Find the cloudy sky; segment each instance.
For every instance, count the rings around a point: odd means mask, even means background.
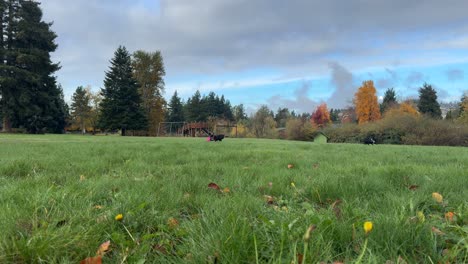
[[[468,15],[468,0],[327,0],[78,0],[42,0],[45,21],[54,22],[52,28],[57,34],[59,47],[52,58],[61,63],[62,68],[57,75],[68,99],[78,85],[90,85],[96,92],[103,84],[104,74],[117,47],[123,45],[132,52],[140,49],[148,51],[160,50],[164,57],[167,75],[165,96],[169,99],[176,89],[184,100],[198,89],[206,94],[210,91],[225,95],[234,104],[242,103],[252,110],[264,103],[271,108],[286,107],[302,112],[310,112],[317,103],[326,102],[332,107],[343,107],[350,103],[356,90],[364,80],[373,80],[380,96],[388,87],[394,87],[401,99],[417,96],[417,90],[425,81],[438,89],[439,100],[448,101],[459,100],[463,92],[468,90]]]

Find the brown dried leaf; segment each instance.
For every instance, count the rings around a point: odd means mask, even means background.
[[[209,183],[208,185],[208,189],[209,188],[216,190],[221,191],[221,189],[217,184],[212,182],[213,183]]]
[[[420,187],[417,185],[412,185],[408,187],[410,191],[411,190],[414,191]]]
[[[313,168],[315,169],[319,168],[319,164],[318,163],[314,163],[316,164],[313,164]]]
[[[110,241],[105,241],[107,242],[102,243],[99,247],[96,253],[97,256],[103,256],[109,249],[110,245]]]
[[[298,264],[302,264],[303,262],[303,256],[304,258],[303,254],[298,253],[297,256],[297,262]]]
[[[169,253],[168,252],[164,246],[160,244],[157,244],[155,245],[151,248],[154,248],[152,249],[160,253],[165,255]]]
[[[173,229],[179,226],[179,224],[178,220],[172,217],[168,219],[167,223],[169,227],[169,228]]]
[[[287,168],[290,169],[294,168],[294,165],[293,164],[289,164],[288,163]]]
[[[264,195],[264,198],[267,203],[267,204],[271,205],[274,204],[274,197],[268,195]]]
[[[80,264],[102,264],[102,256],[98,256],[94,257],[90,257],[85,259],[81,261],[80,260]]]
[[[431,229],[434,234],[439,235],[444,235],[446,234],[439,229],[435,227],[431,227],[433,228]]]
[[[103,206],[99,205],[96,205],[92,208],[96,209],[100,210],[98,209],[103,209]]]

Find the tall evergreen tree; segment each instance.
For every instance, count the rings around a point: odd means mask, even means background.
[[[110,70],[105,74],[104,86],[101,90],[103,97],[101,104],[101,115],[99,119],[100,127],[106,130],[112,130],[121,129],[123,137],[127,130],[139,130],[147,128],[147,119],[141,106],[141,99],[138,90],[138,84],[133,75],[133,68],[131,62],[131,58],[129,53],[125,47],[121,46],[114,52],[114,58],[109,62],[111,63]]]
[[[384,112],[392,107],[397,105],[396,93],[394,89],[395,88],[390,88],[386,90],[384,96],[383,101],[380,106],[380,109],[381,113],[385,113]]]
[[[42,22],[42,12],[37,2],[27,1],[10,0],[4,4],[2,20],[4,21],[2,62],[0,71],[2,75],[0,82],[2,98],[1,103],[3,111],[3,126],[6,131],[10,130],[12,126],[23,127],[30,133],[52,132],[57,133],[63,132],[65,123],[66,107],[63,97],[63,91],[58,87],[54,73],[59,69],[59,65],[51,62],[50,53],[56,50],[57,46],[55,42],[56,34],[50,30],[51,23]]]
[[[419,90],[419,97],[418,108],[421,113],[437,119],[442,119],[440,106],[437,100],[437,92],[433,89],[431,85],[424,83],[423,88],[422,86]]]
[[[188,99],[186,106],[186,116],[188,121],[202,121],[203,117],[201,113],[204,111],[203,108],[201,95],[199,91],[198,89],[191,98]]]
[[[243,104],[238,104],[240,105],[237,105],[232,108],[233,116],[234,120],[237,122],[241,121],[242,120],[247,119],[247,114],[245,113],[245,109]]]
[[[167,121],[170,122],[182,122],[185,120],[183,108],[183,105],[180,97],[178,97],[177,91],[175,91],[169,102],[168,107],[168,114]]]
[[[138,91],[142,100],[142,106],[148,120],[149,135],[157,135],[157,128],[160,122],[164,121],[166,102],[162,95],[164,92],[164,82],[165,70],[162,56],[160,51],[152,52],[147,52],[139,50],[133,54],[133,58],[132,63],[134,76],[139,85]]]

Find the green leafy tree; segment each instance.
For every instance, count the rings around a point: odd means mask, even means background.
[[[276,127],[276,123],[273,117],[269,108],[265,104],[258,109],[258,110],[253,117],[251,121],[251,128],[254,134],[258,138],[276,138],[277,136]]]
[[[167,121],[170,122],[182,122],[185,120],[184,113],[183,105],[180,97],[178,96],[177,91],[175,91],[169,102],[168,106],[168,110]]]
[[[423,88],[422,86],[419,90],[419,97],[418,108],[420,113],[427,115],[433,118],[440,119],[442,119],[440,106],[437,100],[437,92],[433,89],[431,85],[424,83]]]
[[[165,70],[162,56],[160,51],[152,52],[147,52],[139,50],[133,54],[132,67],[133,65],[133,74],[139,85],[138,91],[141,97],[142,102],[142,106],[148,120],[149,135],[157,135],[157,128],[160,122],[164,121],[166,103],[162,95],[164,92],[164,82]]]
[[[131,62],[131,58],[126,48],[121,46],[114,52],[114,58],[109,62],[111,63],[110,70],[105,74],[104,87],[100,90],[103,97],[101,104],[101,114],[99,120],[100,127],[106,130],[114,130],[121,129],[123,137],[127,130],[141,130],[147,128],[147,119],[141,106],[141,99],[138,90],[139,86],[133,75],[133,68]]]
[[[79,126],[82,134],[86,134],[86,124],[88,123],[91,116],[92,109],[91,104],[91,96],[86,90],[86,89],[81,86],[77,87],[77,88],[72,96],[72,102],[70,107],[72,119],[74,124]]]
[[[395,92],[394,88],[390,88],[386,90],[384,96],[383,101],[380,106],[380,110],[382,114],[383,113],[389,109],[395,106],[397,106],[396,92]]]

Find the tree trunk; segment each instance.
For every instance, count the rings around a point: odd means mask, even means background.
[[[3,125],[2,132],[6,132],[8,133],[12,131],[11,125],[11,121],[10,121],[9,117],[5,116],[3,118]]]

